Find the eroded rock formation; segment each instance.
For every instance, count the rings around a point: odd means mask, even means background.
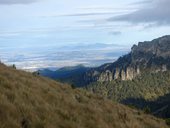
[[[160,72],[164,72],[170,69],[170,36],[165,36],[151,41],[139,42],[138,45],[134,45],[132,48],[130,53],[124,56],[119,58],[116,62],[110,64],[106,64],[101,66],[97,68],[95,68],[89,71],[85,74],[84,79],[86,83],[94,82],[98,81],[102,82],[116,80],[118,79],[123,80],[131,80],[142,73],[142,72],[146,70],[150,70],[155,73]]]

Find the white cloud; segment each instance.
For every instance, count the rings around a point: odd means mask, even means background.
[[[170,0],[156,0],[154,1],[150,1],[150,3],[148,3],[142,8],[138,10],[128,14],[125,14],[123,15],[110,18],[109,21],[124,21],[134,23],[154,23],[158,25],[169,25],[170,23],[170,16],[169,18],[170,10]]]

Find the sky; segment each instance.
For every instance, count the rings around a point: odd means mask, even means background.
[[[82,52],[82,47],[88,47],[83,50],[82,55],[85,56],[89,52],[88,46],[93,46],[93,52],[95,51],[97,46],[101,44],[105,44],[104,49],[98,47],[94,57],[94,53],[90,53],[91,56],[88,55],[84,58],[83,63],[88,57],[95,58],[102,58],[101,65],[104,61],[109,62],[112,60],[110,56],[108,60],[106,59],[108,54],[112,51],[118,56],[128,51],[132,45],[142,41],[150,40],[170,33],[170,0],[104,0],[60,0],[0,0],[0,56],[1,60],[8,64],[17,63],[19,68],[38,67],[60,67],[69,65],[80,64],[79,60],[83,56],[79,56],[74,63],[64,59],[72,49]],[[41,64],[37,62],[39,56],[46,56],[47,59],[52,54],[56,54],[50,63],[43,65],[45,58],[41,60]],[[57,65],[57,60],[53,61],[61,50],[67,52],[64,52],[62,57],[57,59],[64,60],[61,64]],[[27,59],[27,61],[22,61],[22,57]],[[113,48],[107,51],[108,47],[112,47]],[[75,46],[69,48],[66,46]],[[70,55],[74,56],[74,52]],[[119,50],[120,54],[117,54]]]

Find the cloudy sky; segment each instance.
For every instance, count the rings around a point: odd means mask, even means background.
[[[16,52],[19,48],[38,47],[56,47],[56,51],[58,50],[57,48],[69,45],[92,44],[100,43],[105,44],[114,44],[122,46],[123,45],[129,48],[132,45],[140,41],[150,40],[170,33],[170,0],[111,0],[44,0],[0,0],[0,45],[1,49],[0,54],[2,57],[2,47],[10,50],[9,47],[15,47]],[[6,53],[13,51],[6,51]]]

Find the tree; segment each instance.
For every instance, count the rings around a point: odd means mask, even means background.
[[[12,68],[16,69],[16,65],[14,64],[13,63]]]

